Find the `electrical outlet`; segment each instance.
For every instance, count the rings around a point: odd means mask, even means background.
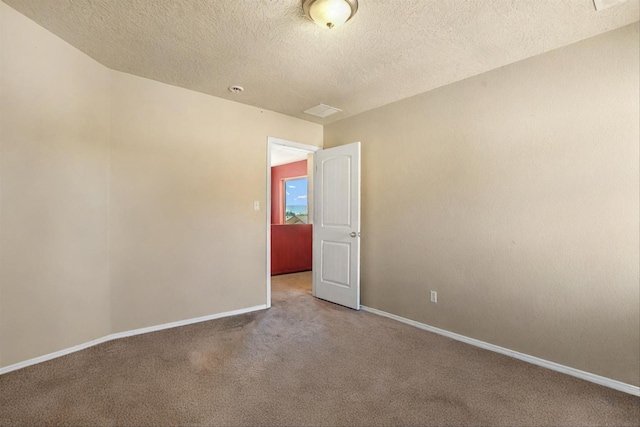
[[[433,303],[437,303],[437,291],[431,291],[430,294],[430,301]]]

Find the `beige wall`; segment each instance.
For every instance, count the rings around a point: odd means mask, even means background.
[[[326,126],[325,147],[362,140],[362,231],[362,302],[366,305],[487,342],[631,384],[640,386],[639,239],[639,24],[633,25]],[[429,304],[429,290],[438,290],[439,304]]]
[[[3,43],[0,53],[1,80],[0,129],[0,366],[6,366],[23,360],[69,347],[106,335],[110,332],[107,218],[110,71],[0,2],[0,27]]]
[[[268,135],[312,145],[322,145],[322,126],[312,123],[109,70],[0,2],[2,33],[0,105],[0,367],[61,350],[116,332],[266,304],[266,161]],[[261,211],[253,212],[253,200],[260,201]]]
[[[114,73],[110,211],[112,239],[112,288],[113,326],[115,332],[264,304],[266,296],[266,163],[267,135],[317,146],[322,145],[322,127],[305,121],[121,73]],[[260,201],[261,211],[253,211],[253,200]]]

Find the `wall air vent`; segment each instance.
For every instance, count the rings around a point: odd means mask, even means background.
[[[304,113],[312,115],[321,118],[325,118],[331,115],[343,111],[341,110],[324,104],[320,104],[316,106],[311,108],[304,111]]]

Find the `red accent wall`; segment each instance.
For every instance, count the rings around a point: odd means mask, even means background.
[[[282,192],[284,179],[300,177],[307,175],[307,160],[303,160],[298,162],[277,166],[271,168],[271,193],[272,197],[271,204],[271,224],[283,224],[283,196]]]
[[[284,179],[307,176],[307,160],[271,167],[271,193],[272,197],[271,204],[271,274],[275,275],[312,270],[312,224],[295,224],[283,225],[283,218],[284,214],[283,209],[284,202],[282,192]]]
[[[288,225],[271,225],[271,274],[276,275],[304,271],[312,270],[312,224],[290,224]]]

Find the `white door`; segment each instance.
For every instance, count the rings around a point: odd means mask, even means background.
[[[360,142],[318,151],[314,155],[314,199],[315,203],[313,233],[313,290],[316,297],[358,310],[360,309]]]

